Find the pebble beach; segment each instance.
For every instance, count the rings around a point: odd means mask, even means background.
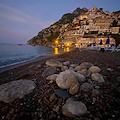
[[[8,70],[4,72],[0,73],[0,90],[2,91],[0,97],[0,119],[3,120],[63,120],[73,120],[71,119],[78,120],[120,120],[120,52],[116,52],[106,51],[103,53],[99,51],[85,50],[86,49],[81,50],[77,48],[68,52],[57,55],[52,56],[41,60],[37,60],[21,66]],[[49,60],[57,61],[57,66],[52,66],[46,61],[51,61]],[[70,86],[62,86],[65,82]],[[16,93],[12,91],[14,87],[16,89]],[[66,81],[71,79],[72,83]],[[61,78],[66,80],[61,82]],[[70,110],[68,106],[72,106]],[[49,77],[54,74],[54,77]],[[100,78],[99,81],[96,77]],[[65,76],[61,76],[62,73]],[[11,87],[11,93],[9,91]],[[2,89],[6,88],[5,91]],[[24,87],[25,89],[26,92],[24,92]]]

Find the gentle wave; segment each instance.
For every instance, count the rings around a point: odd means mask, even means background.
[[[33,56],[24,58],[23,59],[15,60],[17,59],[5,60],[1,60],[0,63],[2,63],[2,65],[0,65],[0,68],[8,67],[14,65],[16,65],[22,63],[31,61],[42,57],[49,56],[52,54],[46,54],[48,55],[43,55],[37,56],[33,58]]]
[[[8,67],[14,65],[22,63],[33,60],[43,57],[48,56],[54,54],[54,50],[51,48],[46,47],[42,46],[37,46],[35,47],[26,45],[20,46],[13,44],[15,45],[9,44],[0,44],[0,68]]]

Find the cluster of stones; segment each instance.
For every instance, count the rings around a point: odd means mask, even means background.
[[[69,61],[63,62],[63,63],[56,60],[51,59],[51,60],[46,61],[46,65],[48,66],[44,72],[43,72],[42,76],[45,77],[46,77],[47,80],[50,80],[50,83],[56,82],[60,89],[64,90],[64,89],[68,91],[70,95],[74,96],[78,94],[76,93],[82,92],[86,92],[91,91],[93,96],[99,94],[99,92],[96,88],[95,90],[96,87],[94,83],[100,83],[105,82],[104,78],[103,77],[100,73],[101,69],[99,67],[95,66],[92,64],[88,62],[81,63],[80,65],[72,64],[71,65]],[[62,107],[62,111],[63,115],[67,116],[68,117],[80,116],[86,114],[87,112],[87,108],[85,104],[81,101],[77,101],[72,98],[68,98],[66,102]]]
[[[77,101],[74,99],[76,95],[79,95],[79,93],[88,93],[91,91],[92,96],[95,96],[100,94],[100,92],[96,89],[100,87],[99,86],[95,86],[99,83],[105,82],[104,78],[103,77],[100,73],[101,69],[98,67],[88,62],[81,63],[80,65],[72,64],[71,65],[69,61],[61,62],[58,61],[53,59],[46,61],[46,63],[47,67],[41,76],[46,77],[47,80],[50,80],[50,84],[51,83],[55,82],[60,89],[55,89],[54,91],[55,93],[51,95],[50,100],[51,102],[55,94],[60,95],[62,94],[63,97],[68,98],[66,101],[66,102],[62,107],[62,112],[64,116],[71,117],[80,116],[85,114],[89,111],[87,111],[87,106],[81,101]],[[13,81],[0,85],[0,101],[2,101],[6,103],[13,102],[14,100],[23,98],[26,95],[33,91],[34,88],[35,90],[36,84],[31,80],[15,80],[17,81]]]

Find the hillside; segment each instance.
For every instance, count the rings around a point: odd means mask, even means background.
[[[72,23],[73,19],[84,13],[88,11],[89,10],[85,8],[79,9],[81,8],[77,8],[77,9],[72,12],[74,13],[68,13],[63,15],[60,20],[50,26],[51,27],[46,28],[39,32],[37,36],[35,36],[27,42],[27,44],[34,45],[38,45],[51,46],[53,41],[59,36],[61,27],[66,24],[68,23]]]
[[[113,44],[120,44],[120,39],[119,41],[120,35],[119,36],[120,30],[120,11],[113,12],[105,11],[105,12],[100,8],[99,10],[95,5],[94,7],[88,10],[87,8],[81,8],[83,9],[78,8],[71,13],[64,14],[61,18],[60,20],[53,24],[49,27],[44,29],[38,33],[38,35],[29,40],[29,41],[26,43],[34,46],[37,45],[50,46],[55,46],[55,40],[58,39],[59,43],[59,45],[65,46],[68,42],[72,45],[75,46],[76,42],[77,44],[79,43],[80,45],[81,37],[84,38],[85,38],[85,42],[83,44],[87,45],[87,39],[94,38],[101,38],[105,39],[109,36],[110,36],[116,40],[113,40]],[[76,39],[75,35],[81,36]],[[94,41],[96,40],[98,39],[94,39]],[[90,42],[89,39],[88,42]]]

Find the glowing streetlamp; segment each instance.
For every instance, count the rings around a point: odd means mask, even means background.
[[[55,44],[57,45],[58,44],[58,40],[55,40]]]
[[[67,42],[67,46],[70,46],[69,42],[68,44]]]

